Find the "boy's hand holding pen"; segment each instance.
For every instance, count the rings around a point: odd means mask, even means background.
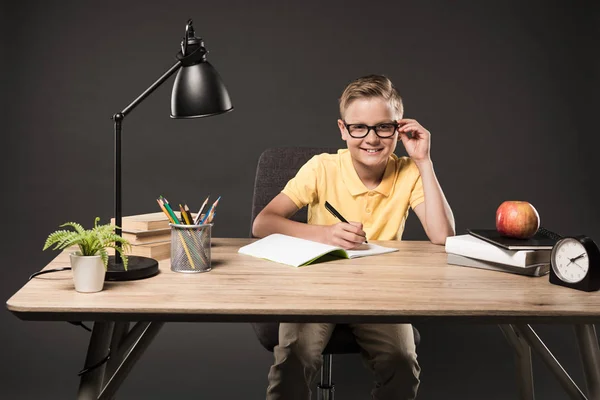
[[[326,201],[325,204],[326,209],[342,222],[340,223],[325,227],[328,229],[327,236],[331,244],[347,249],[355,249],[359,247],[364,243],[368,243],[366,239],[366,234],[362,228],[362,223],[356,222],[348,222],[330,203]]]

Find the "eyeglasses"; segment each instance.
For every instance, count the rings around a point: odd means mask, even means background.
[[[356,138],[363,138],[367,136],[371,130],[374,130],[377,136],[381,138],[388,138],[393,136],[398,128],[398,124],[394,122],[386,123],[379,124],[374,126],[370,126],[365,124],[347,124],[344,120],[344,124],[349,133],[351,137]]]

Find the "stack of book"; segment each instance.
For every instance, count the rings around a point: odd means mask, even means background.
[[[170,257],[171,235],[171,230],[167,216],[162,212],[156,212],[122,217],[122,236],[129,241],[131,245],[131,249],[127,254],[148,257],[156,259],[165,259]],[[180,218],[179,212],[176,212],[177,217]],[[110,222],[114,225],[114,217]]]
[[[541,227],[534,237],[530,239],[518,239],[503,237],[494,230],[474,229],[469,229],[467,234],[448,237],[445,244],[448,264],[485,269],[531,276],[541,276],[549,274],[551,249],[560,236]]]

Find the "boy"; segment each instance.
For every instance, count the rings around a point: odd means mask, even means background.
[[[431,242],[443,246],[447,237],[456,234],[453,215],[435,175],[430,157],[430,133],[414,119],[403,119],[402,100],[389,79],[377,74],[356,79],[347,86],[340,99],[340,115],[337,125],[348,148],[333,154],[320,154],[308,161],[256,218],[253,225],[253,234],[260,238],[275,232],[339,246],[348,249],[358,248],[366,240],[401,240],[409,205],[414,210]],[[366,363],[375,374],[375,387],[372,392],[373,399],[415,399],[419,383],[420,368],[417,362],[412,328],[410,324],[350,324]],[[275,362],[269,373],[268,400],[310,399],[310,388],[322,364],[322,352],[334,331],[335,324],[320,323],[280,323],[279,344],[274,350]],[[308,224],[299,223],[288,219],[296,212],[308,204]],[[338,222],[324,207],[325,201],[331,203],[350,223]],[[409,156],[397,158],[393,153],[399,137]]]

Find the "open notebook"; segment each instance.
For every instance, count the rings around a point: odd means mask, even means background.
[[[240,253],[296,267],[307,265],[316,262],[324,256],[331,256],[339,258],[355,258],[387,253],[398,251],[398,249],[384,247],[369,243],[370,244],[364,244],[365,250],[345,250],[339,247],[280,234],[273,234],[243,247],[237,251]]]

